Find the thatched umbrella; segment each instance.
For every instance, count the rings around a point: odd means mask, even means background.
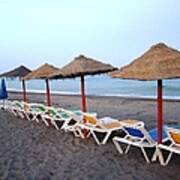
[[[58,69],[59,71],[59,68],[52,66],[54,65],[50,65],[46,63],[45,64],[34,70],[26,76],[25,75],[24,80],[39,79],[45,79],[46,85],[46,89],[47,105],[50,106],[51,106],[51,101],[50,92],[49,81],[48,76],[53,73],[57,71]]]
[[[10,71],[4,73],[0,75],[0,77],[13,78],[20,78],[20,80],[22,80],[23,97],[23,99],[26,103],[27,99],[26,88],[26,86],[25,82],[23,78],[25,76],[32,71],[26,67],[22,65]]]
[[[103,63],[90,58],[83,56],[85,55],[81,55],[77,57],[71,62],[65,66],[59,71],[58,71],[51,75],[50,76],[51,79],[66,78],[71,78],[80,77],[81,79],[81,91],[82,107],[82,111],[86,112],[87,111],[86,104],[85,91],[84,76],[89,75],[93,75],[105,73],[118,69],[108,64]]]
[[[157,87],[158,85],[157,92],[157,116],[158,138],[158,143],[162,143],[162,137],[163,115],[163,101],[162,103],[163,95],[163,89],[162,80],[165,79],[179,78],[180,76],[180,52],[162,43],[161,43],[154,45],[146,52],[141,56],[133,61],[133,62],[117,71],[111,73],[111,76],[115,78],[130,79],[140,80],[144,81],[157,80]]]

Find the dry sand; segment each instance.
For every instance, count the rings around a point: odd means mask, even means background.
[[[135,148],[131,148],[128,155],[119,155],[111,141],[110,141],[105,145],[100,146],[96,145],[93,139],[83,140],[75,137],[70,133],[66,133],[62,131],[58,131],[53,128],[54,127],[48,128],[41,124],[20,119],[15,117],[11,114],[4,111],[0,111],[0,180],[4,179],[9,180],[13,179],[22,180],[44,180],[48,179],[67,180],[87,180],[85,179],[94,180],[110,180],[123,179],[138,180],[144,179],[148,180],[155,179],[153,180],[179,179],[180,160],[180,156],[173,156],[172,160],[167,167],[162,167],[157,163],[147,164],[144,159],[139,149]],[[88,107],[89,111],[96,111],[100,117],[107,116],[111,116],[115,118],[122,119],[130,118],[142,120],[144,121],[148,129],[150,129],[156,125],[156,103],[152,100],[144,100],[108,97],[88,97]],[[179,119],[180,115],[180,102],[171,101],[166,101],[164,105],[164,117],[166,124],[180,123]],[[61,107],[68,108],[78,109],[80,100],[78,96],[53,96],[53,102],[55,106],[61,105]],[[28,99],[32,102],[43,102],[44,97],[41,95],[30,94]],[[16,99],[20,98],[20,95],[15,93],[10,93],[10,99]],[[151,156],[152,150],[149,152]]]

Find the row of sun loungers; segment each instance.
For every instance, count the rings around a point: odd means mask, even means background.
[[[163,140],[162,144],[157,144],[157,130],[153,129],[149,131],[147,131],[142,121],[132,120],[120,120],[114,119],[110,117],[98,118],[96,113],[85,113],[80,110],[67,110],[62,108],[48,107],[42,104],[20,102],[18,101],[7,101],[6,104],[6,109],[18,117],[39,123],[42,122],[48,127],[52,125],[55,129],[59,130],[61,129],[67,132],[71,132],[77,137],[84,139],[92,136],[98,145],[106,144],[108,140],[114,132],[121,132],[117,137],[117,135],[112,138],[113,143],[120,154],[127,154],[132,146],[138,147],[142,152],[147,163],[158,160],[159,158],[160,164],[164,166],[168,164],[171,158],[173,153],[180,155],[180,131],[179,127],[164,127],[163,132]],[[148,148],[154,148],[155,150],[152,158],[149,157],[146,150]],[[162,149],[169,152],[168,158],[164,159]],[[124,151],[121,144],[127,144]],[[103,137],[99,137],[100,133]]]

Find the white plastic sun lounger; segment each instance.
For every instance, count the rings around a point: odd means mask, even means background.
[[[106,117],[98,119],[94,116],[87,114],[82,114],[84,115],[80,117],[74,116],[73,115],[73,119],[76,119],[78,123],[74,126],[73,131],[76,137],[77,136],[78,136],[82,138],[86,138],[92,135],[92,136],[98,145],[102,144],[106,144],[106,143],[111,135],[114,131],[118,131],[122,129],[123,122],[124,123],[132,123],[138,125],[139,122],[142,126],[142,122],[134,120],[128,120],[120,121],[116,119],[114,119],[110,117]],[[102,139],[101,140],[98,136],[99,133],[104,135]],[[84,130],[88,131],[88,133],[84,134]]]
[[[167,135],[168,135],[168,139],[170,142],[171,143],[167,145],[165,144],[159,144],[158,147],[158,153],[161,154],[161,158],[159,158],[160,162],[160,164],[164,166],[168,165],[168,164],[170,161],[173,154],[177,154],[180,155],[180,126],[178,127],[174,126],[176,127],[166,127]],[[167,156],[166,160],[163,159],[165,159],[162,155],[162,150],[168,151],[169,153],[168,158]]]
[[[127,125],[123,127],[123,129],[126,133],[126,136],[122,138],[123,137],[114,137],[113,140],[114,143],[116,148],[120,154],[126,153],[124,154],[127,154],[128,153],[131,146],[134,146],[140,148],[147,163],[150,163],[150,158],[149,158],[145,149],[146,148],[156,148],[157,144],[157,131],[156,129],[152,129],[152,130],[148,132],[144,127],[145,126],[135,126],[137,127],[130,125],[131,126]],[[126,144],[128,144],[124,152],[121,146],[120,143]],[[167,139],[166,133],[163,132],[163,141],[166,141]],[[155,149],[155,153],[157,153],[156,151]]]

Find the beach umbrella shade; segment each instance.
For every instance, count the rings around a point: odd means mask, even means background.
[[[128,65],[123,67],[118,70],[109,74],[114,78],[129,79],[147,81],[156,80],[157,82],[157,116],[158,138],[158,143],[162,143],[162,138],[163,116],[163,79],[167,79],[178,78],[180,77],[180,53],[179,51],[172,48],[163,43],[159,43],[154,45],[140,57],[136,59]]]
[[[3,100],[3,108],[5,105],[5,99],[9,98],[8,97],[8,95],[6,87],[5,80],[3,79],[1,80],[0,93],[0,99]]]
[[[27,75],[27,74],[31,72],[31,70],[26,67],[22,65],[14,69],[4,73],[0,74],[0,77],[11,78],[11,79],[15,78],[19,78],[22,82],[22,87],[23,101],[25,101],[26,103],[27,99],[26,86],[25,82],[22,78]]]
[[[53,73],[57,71],[58,70],[60,69],[56,67],[54,67],[54,66],[47,63],[44,64],[36,69],[34,70],[26,76],[25,75],[24,80],[40,79],[44,79],[46,84],[46,91],[47,105],[50,106],[51,106],[51,100],[50,89],[48,76]]]
[[[0,99],[4,99],[3,100],[8,98],[8,95],[6,87],[5,80],[3,79],[1,80],[0,93]]]
[[[85,89],[85,81],[84,77],[88,75],[93,75],[105,73],[118,69],[108,64],[106,64],[99,61],[95,60],[91,58],[86,57],[83,55],[81,55],[77,57],[72,61],[68,64],[64,66],[61,70],[56,72],[49,76],[51,79],[66,78],[73,78],[80,77],[81,79],[81,103],[82,111],[86,112],[87,110],[86,102]]]

